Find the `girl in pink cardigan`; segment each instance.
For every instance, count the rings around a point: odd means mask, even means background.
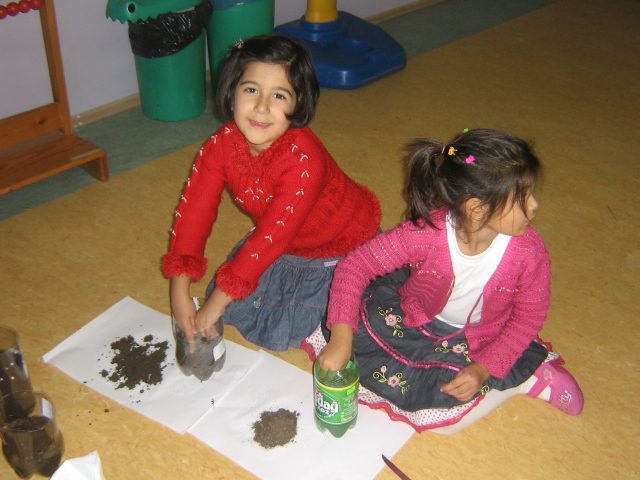
[[[329,342],[324,349],[324,337],[317,331],[309,343],[323,368],[333,370],[344,368],[353,350],[361,365],[360,403],[386,410],[391,418],[409,423],[418,431],[429,429],[443,434],[461,431],[514,395],[523,394],[543,399],[571,416],[581,413],[584,397],[573,376],[560,366],[564,361],[537,337],[547,316],[550,298],[550,261],[543,241],[530,224],[538,205],[532,193],[543,168],[527,143],[511,135],[482,128],[461,133],[447,146],[431,140],[415,140],[409,159],[409,220],[358,247],[339,262],[332,285],[327,323]]]

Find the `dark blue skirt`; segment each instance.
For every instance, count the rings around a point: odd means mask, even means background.
[[[230,324],[236,327],[245,339],[266,349],[277,351],[284,351],[290,347],[299,348],[305,338],[311,334],[326,318],[330,287],[337,262],[341,257],[320,259],[311,259],[290,255],[283,255],[266,270],[260,278],[257,290],[244,299],[232,301],[227,307],[222,319],[225,324]],[[237,251],[246,240],[247,236],[235,246],[228,258],[232,259]],[[207,288],[207,299],[215,287],[215,276]]]
[[[363,295],[363,313],[358,330],[354,337],[353,349],[360,363],[362,385],[405,412],[414,412],[426,409],[445,409],[466,404],[447,394],[439,391],[441,387],[452,380],[466,366],[470,364],[468,342],[462,329],[458,329],[444,322],[436,320],[420,327],[412,327],[402,324],[405,314],[400,308],[400,296],[397,289],[408,279],[409,269],[405,268],[373,281]],[[517,386],[530,378],[541,363],[546,359],[548,352],[544,346],[533,341],[504,379],[490,377],[476,397],[492,389],[503,390]]]

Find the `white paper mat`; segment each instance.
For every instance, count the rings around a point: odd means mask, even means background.
[[[224,368],[215,374],[206,382],[201,382],[194,377],[182,375],[175,361],[175,345],[169,316],[160,313],[130,298],[126,297],[90,322],[42,357],[44,361],[55,366],[76,380],[87,385],[102,394],[182,434],[220,399],[237,384],[258,359],[258,353],[225,339],[227,354]],[[101,375],[100,371],[112,369],[111,361],[113,354],[111,343],[130,334],[140,344],[148,334],[154,335],[153,342],[169,341],[166,365],[162,372],[163,378],[160,384],[131,389],[117,388],[117,384]]]
[[[240,383],[187,431],[216,450],[229,457],[263,480],[276,480],[300,478],[307,480],[371,480],[384,466],[381,454],[391,458],[415,431],[404,423],[391,421],[387,414],[359,405],[357,425],[340,438],[335,438],[329,433],[321,433],[314,424],[313,376],[272,355],[263,352],[259,361]],[[281,407],[298,414],[297,434],[292,442],[282,446],[266,449],[254,441],[253,424],[259,420],[263,411],[278,411]]]
[[[404,423],[391,421],[385,413],[360,406],[356,427],[338,439],[317,430],[314,421],[313,384],[312,375],[264,351],[257,352],[226,340],[227,356],[224,367],[205,382],[183,375],[175,363],[173,334],[169,317],[126,297],[43,356],[43,360],[54,365],[73,378],[112,399],[180,433],[188,432],[264,480],[291,478],[367,480],[373,478],[384,466],[381,455],[392,457],[415,431]],[[108,366],[113,353],[110,343],[128,335],[133,336],[139,343],[150,334],[155,342],[168,340],[167,360],[161,384],[134,389],[120,388],[99,373]],[[268,449],[255,442],[253,427],[264,411],[278,411],[281,407],[298,414],[297,434],[291,443]]]

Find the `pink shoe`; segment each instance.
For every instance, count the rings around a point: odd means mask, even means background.
[[[538,379],[527,395],[533,398],[537,398],[544,390],[547,386],[550,387],[551,393],[548,403],[569,415],[577,415],[582,412],[584,404],[584,399],[583,394],[578,384],[572,375],[566,370],[553,361],[543,363],[534,374]]]

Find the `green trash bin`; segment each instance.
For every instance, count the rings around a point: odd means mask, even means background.
[[[211,16],[212,6],[209,0],[108,0],[107,17],[129,23],[129,37],[134,56],[143,113],[153,119],[167,121],[180,121],[196,117],[204,113],[206,101],[206,36],[203,32],[207,25]]]
[[[268,34],[274,31],[275,0],[211,0],[213,7],[213,11],[208,24],[207,31],[209,63],[212,85],[215,93],[222,63],[229,49],[238,38],[246,39],[257,35]]]

